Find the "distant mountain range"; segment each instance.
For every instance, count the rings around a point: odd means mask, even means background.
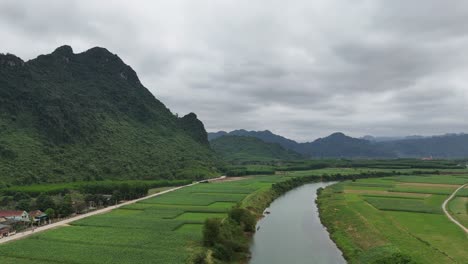
[[[51,53],[26,62],[12,54],[0,54],[0,184],[5,183],[24,184],[78,180],[123,179],[167,179],[196,177],[212,173],[216,158],[215,154],[210,148],[204,126],[193,113],[180,118],[173,114],[142,85],[136,73],[117,56],[104,48],[96,47],[76,55],[70,46],[61,46]]]
[[[342,133],[334,133],[327,137],[317,139],[311,142],[299,143],[293,140],[275,134],[267,130],[260,131],[235,130],[229,133],[223,131],[212,133],[208,133],[209,140],[227,135],[235,135],[255,137],[270,143],[276,143],[287,149],[297,152],[307,157],[316,158],[418,158],[426,157],[441,158],[461,158],[468,157],[468,134],[447,134],[439,136],[419,136],[397,137],[380,137],[366,136],[362,138],[355,138],[347,136]]]

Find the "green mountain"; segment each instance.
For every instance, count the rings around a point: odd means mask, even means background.
[[[268,130],[262,131],[249,131],[242,129],[238,129],[240,130],[236,130],[229,132],[221,131],[212,133],[208,133],[208,138],[210,141],[219,137],[226,135],[242,136],[255,137],[260,139],[265,142],[272,143],[277,143],[286,149],[296,150],[300,144],[293,140],[275,134]]]
[[[296,152],[283,148],[280,144],[264,142],[260,139],[254,137],[236,136],[224,136],[211,140],[210,143],[216,153],[217,153],[226,160],[230,162],[237,163],[252,161],[263,161],[286,160],[300,159],[302,156]]]
[[[301,143],[297,150],[301,153],[307,156],[317,158],[395,158],[398,156],[391,151],[379,145],[374,144],[367,140],[350,137],[338,132],[339,133],[334,133],[324,138],[320,138],[312,142]]]
[[[193,113],[181,118],[176,117],[141,84],[135,72],[116,55],[103,48],[97,47],[76,55],[68,45],[57,49],[51,54],[41,56],[26,62],[11,54],[0,54],[0,181],[7,183],[26,184],[41,182],[56,182],[73,180],[108,179],[146,179],[199,177],[212,174],[215,161],[215,156],[209,146],[206,132],[203,125]]]

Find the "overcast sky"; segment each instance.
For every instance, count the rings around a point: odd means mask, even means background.
[[[184,114],[194,111],[204,123],[208,131],[241,129],[268,130],[301,141],[311,140],[338,131],[354,136],[366,135],[391,136],[419,134],[425,135],[468,131],[468,1],[432,0],[353,0],[259,0],[115,1],[75,0],[0,0],[0,53],[14,53],[26,60],[51,52],[60,45],[69,44],[78,53],[95,46],[102,46],[117,54],[137,72],[143,84],[175,113]]]

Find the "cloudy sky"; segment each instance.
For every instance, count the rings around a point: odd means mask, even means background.
[[[95,46],[102,46],[117,54],[138,73],[144,85],[149,89],[175,113],[184,114],[194,111],[204,123],[208,131],[241,129],[269,130],[300,141],[310,140],[338,131],[354,136],[366,135],[391,136],[418,134],[426,135],[450,132],[468,132],[468,1],[434,0],[351,0],[186,0],[135,1],[57,0],[0,0],[0,52],[15,54],[26,60],[51,52],[60,45],[69,44],[78,53]]]

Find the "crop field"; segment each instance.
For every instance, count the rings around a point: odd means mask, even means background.
[[[186,263],[191,254],[201,246],[202,232],[202,225],[207,218],[225,218],[228,210],[238,203],[250,203],[251,199],[256,199],[254,193],[267,189],[274,183],[296,177],[330,174],[357,174],[361,172],[380,171],[391,171],[382,169],[350,168],[326,168],[317,170],[280,172],[275,175],[250,176],[240,180],[211,183],[202,183],[138,202],[107,213],[90,217],[74,222],[67,226],[36,234],[27,238],[0,245],[0,263],[39,263],[72,263],[76,264],[109,263]],[[326,203],[321,206],[325,223],[329,219],[338,219],[329,230],[332,236],[343,251],[353,259],[358,259],[365,262],[384,252],[400,251],[409,254],[420,263],[461,263],[468,258],[466,250],[468,238],[459,228],[449,221],[440,208],[443,200],[461,184],[468,181],[467,175],[453,174],[455,175],[403,175],[379,178],[361,179],[339,183],[325,190]],[[466,202],[468,198],[468,188],[460,191],[456,197],[449,204],[449,209],[455,217],[465,224],[468,220],[466,209]]]
[[[271,175],[253,177],[243,180],[218,183],[199,184],[145,200],[107,213],[87,218],[74,222],[69,226],[63,227],[34,235],[22,240],[11,242],[0,246],[0,263],[4,264],[15,263],[74,263],[78,264],[99,263],[185,263],[193,248],[200,244],[202,233],[202,225],[207,218],[223,218],[230,208],[250,194],[262,188],[268,188],[273,183],[281,180],[285,177]]]
[[[467,175],[451,174],[445,175],[416,175],[366,179],[342,182],[325,189],[319,197],[319,206],[322,220],[329,230],[333,239],[344,253],[350,263],[368,263],[376,260],[378,256],[400,252],[411,257],[417,263],[467,263],[468,257],[468,235],[460,228],[450,221],[441,208],[443,201],[458,187],[468,181]],[[450,213],[466,226],[468,225],[467,204],[468,198],[466,189],[462,189],[458,194],[448,205]]]

